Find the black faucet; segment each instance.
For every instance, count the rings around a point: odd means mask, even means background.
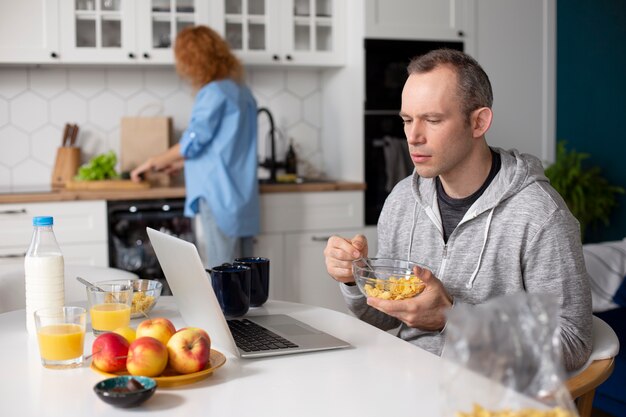
[[[270,126],[270,131],[271,149],[270,158],[265,157],[265,160],[259,163],[259,166],[270,169],[270,182],[277,182],[277,169],[284,166],[284,163],[278,162],[276,158],[275,128],[274,120],[270,111],[266,107],[262,107],[257,110],[257,115],[264,113],[266,114],[269,120]]]

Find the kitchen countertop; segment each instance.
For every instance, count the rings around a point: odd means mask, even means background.
[[[139,190],[96,190],[90,191],[61,189],[35,192],[14,192],[0,195],[0,204],[67,201],[88,200],[139,200],[169,198],[185,198],[185,186],[172,186],[170,187],[157,187]],[[326,181],[322,182],[309,182],[301,184],[260,184],[260,194],[277,193],[310,192],[341,191],[353,191],[364,190],[366,187],[364,183],[340,181]]]

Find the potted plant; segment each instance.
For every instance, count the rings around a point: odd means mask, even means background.
[[[610,184],[602,175],[599,167],[595,166],[589,167],[582,164],[590,155],[573,150],[568,151],[565,146],[566,142],[560,140],[557,147],[556,161],[546,169],[545,173],[552,185],[562,196],[572,213],[579,220],[581,231],[581,236],[584,240],[585,231],[591,226],[595,227],[601,222],[605,225],[609,225],[609,214],[617,204],[617,194],[624,194],[624,188]]]

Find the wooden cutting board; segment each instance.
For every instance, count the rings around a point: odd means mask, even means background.
[[[105,180],[83,181],[67,181],[65,185],[67,190],[137,190],[150,188],[150,183],[146,181],[139,182],[135,182],[131,180],[123,180]]]

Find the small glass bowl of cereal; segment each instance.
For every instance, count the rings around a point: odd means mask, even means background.
[[[131,308],[131,318],[146,318],[147,313],[149,313],[155,305],[161,295],[163,284],[157,280],[141,279],[134,279],[129,281],[131,282],[133,289],[133,298]]]
[[[420,278],[413,273],[413,267],[422,265],[409,261],[383,258],[363,258],[353,261],[352,266],[353,273],[357,286],[365,296],[389,300],[400,300],[413,297],[421,293],[425,289],[425,285]]]

